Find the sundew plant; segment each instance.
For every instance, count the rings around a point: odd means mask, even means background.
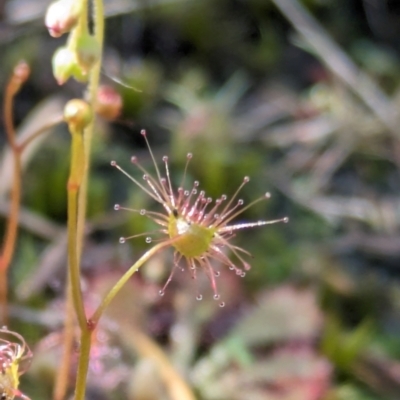
[[[199,181],[194,181],[192,187],[185,188],[186,169],[192,157],[192,153],[187,153],[187,162],[181,185],[175,189],[172,183],[167,155],[162,158],[164,164],[165,176],[162,176],[147,140],[146,131],[142,130],[141,134],[145,137],[156,172],[156,177],[152,176],[139,162],[136,156],[131,157],[131,161],[143,174],[144,185],[125,171],[113,160],[111,164],[123,173],[140,188],[163,207],[164,213],[149,211],[144,209],[136,210],[115,204],[115,210],[124,210],[136,212],[148,217],[160,226],[160,230],[153,232],[163,235],[163,239],[157,239],[161,244],[171,246],[174,250],[173,268],[167,281],[158,294],[164,295],[165,290],[172,278],[176,269],[184,269],[183,264],[191,272],[192,278],[196,279],[198,270],[202,270],[210,280],[215,300],[219,300],[221,296],[218,292],[216,280],[220,275],[220,271],[216,270],[215,264],[223,264],[242,278],[251,267],[244,257],[252,256],[246,250],[231,243],[237,231],[258,227],[279,222],[289,222],[287,217],[277,220],[235,223],[233,222],[246,210],[259,202],[270,198],[269,192],[245,206],[243,199],[238,199],[239,192],[249,182],[250,178],[246,176],[234,194],[229,198],[225,193],[214,201],[211,197],[207,197],[205,191],[199,189]],[[150,244],[153,238],[146,233],[126,237],[120,237],[120,242],[125,243],[126,239],[142,236],[146,236],[146,242]],[[199,292],[196,299],[201,300],[202,296]],[[234,254],[234,261],[229,257],[230,253]],[[224,306],[225,302],[221,302],[219,306]]]
[[[19,378],[27,369],[32,356],[31,352],[25,341],[21,335],[15,332],[10,331],[3,327],[0,331],[0,398],[3,400],[11,400],[16,397],[27,400],[29,398],[19,390]]]
[[[269,198],[270,194],[266,193],[246,205],[239,195],[249,181],[247,175],[233,194],[229,196],[222,193],[215,200],[207,196],[196,180],[189,186],[186,181],[186,173],[192,154],[188,154],[182,181],[177,187],[171,175],[167,156],[162,157],[163,167],[158,166],[146,136],[146,132],[142,131],[154,165],[154,175],[146,170],[136,157],[132,157],[132,162],[142,175],[142,179],[137,179],[112,160],[111,165],[121,171],[140,189],[161,206],[161,210],[135,210],[126,206],[116,205],[115,210],[132,211],[151,219],[158,228],[153,232],[134,232],[129,236],[120,239],[121,244],[131,238],[143,236],[152,247],[139,257],[100,300],[95,308],[86,305],[81,284],[81,260],[84,238],[91,149],[97,115],[111,120],[117,118],[122,106],[121,99],[114,90],[100,85],[104,24],[103,4],[101,0],[94,0],[89,4],[88,0],[57,0],[49,6],[45,20],[46,26],[53,37],[68,35],[67,43],[55,51],[52,63],[54,77],[60,86],[72,78],[84,85],[84,97],[68,100],[62,113],[51,124],[66,123],[71,136],[69,175],[66,183],[68,210],[67,236],[68,267],[65,291],[65,310],[62,340],[63,349],[54,386],[53,399],[61,400],[67,397],[69,387],[73,348],[78,349],[74,394],[75,400],[84,400],[92,345],[95,340],[99,321],[107,307],[135,272],[153,256],[166,249],[173,249],[173,259],[170,266],[167,262],[165,268],[170,268],[170,275],[159,293],[163,296],[176,270],[183,269],[189,271],[194,281],[199,274],[205,274],[210,282],[214,299],[220,300],[217,279],[225,268],[242,278],[250,268],[251,253],[235,244],[234,238],[240,231],[288,221],[287,217],[271,220],[241,221],[242,213],[254,205]],[[44,133],[49,126],[39,128],[21,142],[16,136],[13,121],[13,99],[29,76],[29,68],[22,62],[14,71],[6,89],[4,105],[5,123],[9,146],[13,156],[13,181],[9,218],[0,258],[0,289],[1,325],[5,327],[0,330],[0,400],[12,400],[15,396],[27,400],[30,393],[24,394],[19,390],[19,378],[26,370],[32,355],[21,334],[8,329],[8,312],[7,273],[14,254],[20,210],[21,187],[21,155],[29,144]],[[79,332],[79,341],[75,344],[75,332]],[[197,291],[196,298],[201,301],[202,294]],[[226,305],[222,300],[220,306]]]

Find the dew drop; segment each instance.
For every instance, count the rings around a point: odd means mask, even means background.
[[[220,271],[215,271],[214,273],[215,277],[220,277],[221,274]]]
[[[168,156],[163,156],[162,159],[165,163],[168,162]]]
[[[244,200],[243,199],[239,199],[238,201],[238,205],[240,205],[240,206],[244,204]]]
[[[272,195],[268,192],[265,193],[265,198],[269,199],[271,196]]]
[[[227,199],[227,195],[223,194],[221,197],[221,200],[224,201]]]
[[[229,266],[229,270],[234,270],[234,266]]]
[[[220,295],[218,294],[214,294],[213,298],[215,299],[213,300],[219,300],[220,299]]]
[[[283,218],[283,222],[286,223],[290,222],[289,221],[289,219],[290,218],[287,217]]]
[[[145,129],[142,129],[140,133],[142,136],[146,136],[146,134],[147,134]]]
[[[201,301],[203,298],[204,297],[200,294],[199,293],[196,297],[196,300]]]
[[[184,191],[184,196],[189,196],[189,191],[187,190]]]
[[[195,195],[197,194],[197,190],[196,189],[192,189],[192,194]]]
[[[130,160],[131,162],[131,163],[135,164],[139,161],[138,160],[136,156],[132,156]]]
[[[194,181],[194,186],[197,187],[199,186],[199,181]]]
[[[126,240],[124,237],[120,237],[119,239],[119,243],[122,244],[123,244],[127,241]]]
[[[115,204],[114,206],[114,210],[116,211],[120,210],[120,205],[119,204]]]
[[[111,160],[110,165],[114,167],[118,165],[117,164],[116,161],[112,161]]]
[[[246,275],[246,272],[242,271],[240,275],[243,279]]]
[[[187,159],[190,160],[191,160],[193,156],[192,153],[187,153]]]
[[[149,243],[148,244],[152,242],[152,238],[150,237],[146,237],[145,241],[147,242],[145,243]]]
[[[163,185],[165,185],[167,182],[166,178],[161,178],[161,180],[160,180]]]
[[[159,290],[159,294],[160,296],[164,296],[165,295],[165,291],[163,290]]]
[[[219,307],[223,308],[224,306],[225,308],[225,302],[221,302],[219,305]]]
[[[248,183],[250,180],[251,179],[247,176],[245,176],[243,180],[244,183]]]
[[[146,174],[143,175],[143,180],[147,181],[148,179],[148,175]]]
[[[146,210],[145,209],[141,209],[140,211],[140,215],[142,215],[142,216],[146,214]]]

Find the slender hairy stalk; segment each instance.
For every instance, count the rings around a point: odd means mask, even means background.
[[[8,270],[15,248],[18,225],[18,219],[20,207],[21,187],[21,168],[20,153],[17,149],[14,154],[13,184],[11,194],[11,208],[8,222],[6,230],[5,240],[0,259],[0,326],[7,325],[8,316],[7,307],[8,286],[7,275]]]
[[[177,237],[173,239],[167,240],[156,245],[142,255],[142,257],[133,264],[129,269],[117,282],[103,299],[101,303],[96,310],[90,319],[89,318],[90,323],[96,326],[102,314],[107,307],[116,295],[121,289],[129,279],[140,267],[154,255],[161,250],[166,247],[168,247],[176,241],[177,241]]]
[[[81,182],[81,176],[84,162],[83,159],[84,154],[83,147],[82,134],[78,132],[72,132],[71,161],[71,166],[70,175],[68,183],[68,244],[69,266],[69,271],[71,282],[71,288],[73,301],[79,324],[81,330],[87,330],[87,322],[83,302],[80,283],[80,268],[77,250],[77,201],[78,193]]]
[[[85,164],[78,200],[77,240],[78,246],[78,255],[81,254],[84,233],[87,204],[87,193],[89,170],[90,164],[91,146],[93,135],[95,121],[93,120],[84,131],[84,138]],[[94,0],[94,6],[93,15],[95,35],[101,50],[104,38],[104,12],[102,0]],[[100,55],[100,60],[92,69],[90,73],[89,86],[87,97],[87,99],[92,108],[95,109],[95,104],[97,100],[97,93],[99,85],[101,66],[101,52]]]
[[[81,172],[81,178],[77,201],[78,208],[74,210],[77,218],[74,233],[74,249],[70,249],[76,253],[77,262],[78,264],[82,252],[87,204],[88,181],[90,161],[91,146],[95,122],[94,118],[84,131],[82,147],[83,151],[83,168]],[[91,328],[87,325],[86,317],[83,325],[83,320],[79,322],[81,330],[81,347],[79,355],[79,360],[75,393],[75,400],[83,400],[85,397],[87,373],[89,364],[91,341]],[[93,0],[93,12],[94,34],[102,50],[104,34],[104,12],[102,0]],[[89,90],[87,95],[87,99],[93,111],[94,110],[97,99],[97,94],[99,83],[101,67],[101,52],[100,50],[99,60],[93,67],[89,74]],[[71,285],[74,298],[77,294],[81,292],[79,280],[79,276],[73,277],[71,268]],[[79,274],[79,264],[74,272]],[[71,198],[72,201],[76,201],[76,198]],[[83,316],[77,317],[83,319]],[[79,300],[75,297],[75,301]]]
[[[91,337],[92,331],[88,329],[85,329],[81,331],[79,359],[76,384],[75,389],[75,400],[84,400],[85,398],[86,386],[87,374],[89,363],[91,343]]]
[[[74,329],[75,325],[73,301],[72,297],[71,282],[70,276],[68,274],[67,295],[65,309],[65,316],[63,338],[63,352],[53,392],[53,400],[60,400],[64,399],[67,390],[68,384],[71,361],[71,355],[73,347],[74,337]]]
[[[113,299],[123,286],[136,271],[147,261],[154,255],[165,247],[169,247],[177,239],[175,238],[158,244],[149,250],[133,265],[130,268],[117,282],[103,299],[101,303],[88,322],[87,328],[81,331],[81,346],[79,356],[78,371],[75,392],[75,400],[84,400],[84,398],[86,387],[86,379],[89,362],[91,339],[91,334],[97,325],[102,314]]]
[[[13,119],[13,101],[15,96],[29,75],[29,68],[24,62],[20,62],[16,67],[5,91],[4,106],[4,114],[5,128],[9,144],[13,152],[14,159],[13,178],[13,183],[11,191],[11,207],[3,246],[1,251],[0,260],[0,325],[7,325],[7,297],[8,293],[7,280],[7,274],[10,263],[14,253],[17,235],[18,219],[20,207],[21,187],[21,150],[16,142],[16,137]]]

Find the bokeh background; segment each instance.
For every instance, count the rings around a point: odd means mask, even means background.
[[[227,270],[218,279],[219,290],[227,306],[219,308],[206,277],[200,275],[195,283],[187,272],[177,275],[162,298],[158,294],[172,267],[171,252],[159,253],[133,278],[111,306],[98,334],[90,369],[88,399],[169,399],[173,378],[166,379],[154,358],[154,342],[166,353],[171,367],[186,380],[199,400],[375,400],[400,398],[400,203],[399,199],[400,137],[400,4],[393,0],[106,0],[107,17],[102,81],[122,94],[124,107],[120,118],[112,123],[98,120],[93,147],[87,234],[82,262],[86,307],[94,309],[99,297],[149,246],[142,237],[119,244],[118,238],[152,230],[152,222],[134,213],[113,211],[115,202],[137,209],[159,209],[143,192],[109,164],[114,159],[136,177],[141,175],[128,160],[135,153],[147,169],[155,170],[139,131],[145,128],[157,160],[168,153],[174,182],[180,183],[188,151],[194,155],[187,174],[187,186],[197,179],[208,195],[232,194],[247,174],[252,178],[241,194],[247,203],[269,190],[273,198],[246,211],[241,220],[273,219],[287,215],[291,222],[238,233],[233,241],[253,254],[251,271],[242,279]],[[37,140],[24,155],[23,206],[17,252],[10,272],[12,328],[22,332],[35,353],[31,371],[22,379],[22,389],[33,399],[49,399],[60,354],[66,259],[66,183],[69,165],[69,134],[62,124]],[[82,95],[82,85],[71,81],[59,88],[51,73],[51,56],[66,38],[52,39],[42,25],[47,0],[4,0],[0,2],[0,88],[4,88],[13,65],[22,58],[32,66],[32,76],[16,99],[15,118],[23,137],[59,114],[66,99]],[[11,176],[4,132],[1,126],[0,227],[4,230]],[[195,299],[196,289],[203,294],[202,302]]]

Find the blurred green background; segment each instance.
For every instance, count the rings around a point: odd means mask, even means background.
[[[172,254],[166,251],[149,262],[112,305],[93,350],[88,399],[170,399],[156,367],[129,342],[129,326],[138,327],[159,343],[200,400],[369,400],[400,399],[400,184],[400,90],[400,4],[393,0],[274,0],[106,0],[107,16],[102,81],[114,87],[123,97],[123,114],[114,123],[98,120],[94,140],[88,214],[88,230],[82,262],[84,287],[88,310],[98,303],[98,298],[149,246],[142,237],[120,245],[117,238],[151,230],[152,222],[133,213],[112,211],[114,203],[160,211],[146,195],[109,164],[114,159],[137,178],[142,174],[128,161],[134,153],[146,168],[155,171],[139,131],[145,129],[157,160],[168,153],[174,182],[180,183],[188,151],[193,153],[186,180],[189,189],[195,179],[211,198],[233,193],[247,174],[252,179],[241,194],[246,203],[270,191],[272,198],[246,211],[240,220],[274,219],[288,215],[291,222],[237,233],[234,243],[252,253],[251,270],[243,280],[226,270],[217,281],[226,306],[219,309],[205,276],[193,282],[188,272],[176,276],[163,297],[157,295],[172,268]],[[35,355],[31,371],[23,378],[22,389],[32,398],[49,399],[60,350],[65,274],[66,181],[69,165],[69,137],[65,126],[58,126],[33,145],[24,163],[23,208],[17,253],[11,269],[12,327],[24,334]],[[59,88],[51,74],[51,55],[66,39],[51,39],[42,23],[48,2],[40,0],[7,0],[0,2],[0,87],[4,88],[13,65],[22,58],[30,63],[33,75],[16,99],[15,119],[22,131],[47,122],[61,110],[66,99],[82,95],[82,85],[71,81]],[[0,191],[1,229],[3,233],[10,176],[3,152]],[[5,135],[1,123],[0,143],[5,151]],[[195,301],[196,289],[203,293],[203,302]]]

